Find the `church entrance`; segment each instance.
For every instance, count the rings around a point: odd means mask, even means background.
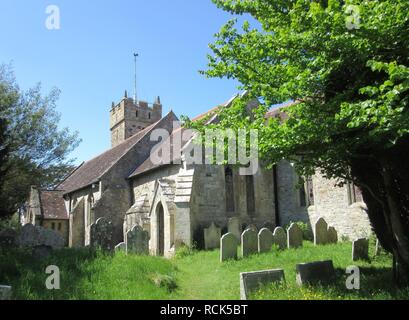
[[[164,236],[164,209],[162,203],[159,202],[157,206],[156,212],[157,218],[157,232],[158,248],[157,246],[159,256],[163,256],[164,254],[165,237]]]

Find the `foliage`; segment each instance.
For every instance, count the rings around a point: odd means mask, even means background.
[[[409,2],[405,0],[330,0],[322,1],[300,0],[291,1],[245,0],[213,0],[218,7],[231,13],[250,15],[255,22],[253,27],[247,21],[238,29],[235,19],[227,22],[216,35],[216,40],[210,47],[213,53],[209,58],[209,69],[202,72],[209,77],[224,77],[237,79],[247,92],[246,99],[237,99],[232,108],[219,108],[220,123],[215,127],[235,129],[245,128],[258,130],[259,139],[258,152],[265,164],[270,167],[284,158],[293,162],[300,176],[309,176],[320,170],[326,178],[336,178],[341,186],[346,181],[351,181],[361,188],[364,199],[368,207],[369,218],[382,245],[395,256],[398,280],[404,282],[409,281],[409,240],[406,236],[409,232],[409,107]],[[267,119],[264,114],[270,107],[284,101],[294,102]],[[247,102],[252,98],[259,98],[261,105],[253,115],[247,113]],[[187,125],[203,130],[204,122],[191,124],[188,120]]]
[[[79,143],[77,133],[71,134],[67,128],[62,129],[58,127],[60,116],[55,109],[59,94],[59,89],[53,89],[48,95],[43,96],[39,84],[25,92],[18,87],[10,66],[1,65],[0,70],[0,119],[6,119],[7,125],[7,138],[4,144],[8,149],[9,153],[7,159],[2,160],[1,167],[7,168],[5,174],[0,177],[0,216],[6,216],[15,213],[17,209],[21,207],[27,198],[31,185],[36,185],[43,188],[49,188],[55,186],[73,167],[73,159],[67,159],[69,154]]]
[[[303,239],[309,241],[313,241],[314,239],[314,237],[312,229],[310,224],[305,222],[297,221],[299,222],[294,222],[302,231],[303,235]],[[284,227],[287,231],[288,229],[292,223],[291,221],[289,224],[288,224]]]

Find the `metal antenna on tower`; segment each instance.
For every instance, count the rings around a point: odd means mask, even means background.
[[[134,98],[134,102],[136,105],[138,101],[137,100],[137,58],[139,55],[138,53],[134,53]]]

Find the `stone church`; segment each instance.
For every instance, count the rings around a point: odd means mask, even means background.
[[[188,164],[180,154],[172,154],[172,162],[159,165],[151,161],[151,151],[159,142],[151,140],[151,134],[157,129],[166,129],[170,134],[167,143],[177,144],[176,136],[182,136],[182,150],[192,148],[192,137],[182,128],[173,125],[179,118],[171,111],[162,115],[163,108],[159,98],[152,104],[128,98],[126,92],[124,98],[117,104],[113,103],[110,112],[111,148],[105,152],[77,167],[55,190],[60,196],[59,200],[64,207],[69,218],[68,237],[69,247],[90,245],[90,227],[99,218],[104,217],[112,221],[115,230],[113,237],[114,245],[123,241],[125,233],[135,225],[139,225],[150,233],[150,254],[171,257],[180,245],[196,245],[203,248],[203,229],[214,223],[225,232],[229,217],[239,217],[243,228],[251,224],[259,228],[266,226],[272,228],[298,221],[313,224],[320,216],[336,228],[341,236],[352,238],[369,234],[371,230],[359,190],[352,185],[337,188],[334,181],[323,178],[319,173],[305,180],[304,186],[300,187],[299,180],[290,162],[282,161],[269,171],[260,166],[255,175],[244,176],[239,174],[237,168],[228,166],[199,164]],[[227,102],[192,120],[211,115],[209,122],[217,121],[214,111],[220,107],[229,107],[237,95]],[[276,117],[282,114],[279,108],[268,112],[266,117]]]

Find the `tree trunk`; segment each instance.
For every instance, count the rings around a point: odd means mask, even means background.
[[[409,147],[408,142],[401,141],[392,148],[384,152],[380,153],[378,157],[364,161],[361,159],[352,161],[351,172],[360,187],[361,187],[364,200],[368,207],[368,215],[374,230],[382,246],[394,255],[394,271],[396,284],[400,286],[405,286],[409,284]]]

